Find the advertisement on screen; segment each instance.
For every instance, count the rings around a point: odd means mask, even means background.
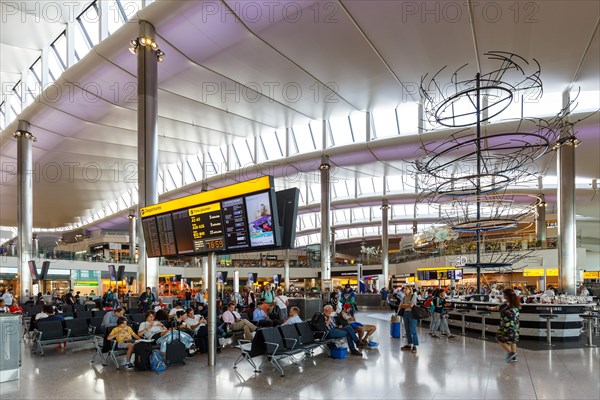
[[[278,274],[274,274],[273,277],[274,284],[277,285],[279,284],[279,276]]]
[[[246,197],[246,208],[251,247],[256,247],[274,245],[275,243],[273,228],[273,221],[272,212],[270,208],[269,193],[265,192],[254,195],[250,195]]]
[[[248,273],[247,278],[248,276],[248,284],[249,286],[253,284],[254,282],[254,277],[253,273]]]
[[[108,265],[109,272],[109,276],[111,281],[116,281],[117,276],[116,272],[115,267],[114,265]]]
[[[217,271],[217,282],[222,283],[223,281],[223,275],[221,271]]]

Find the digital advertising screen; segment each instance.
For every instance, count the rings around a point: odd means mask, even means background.
[[[28,260],[28,265],[32,280],[35,281],[39,279],[35,261],[31,260],[29,262]]]
[[[247,277],[248,279],[248,285],[252,285],[254,282],[254,274],[252,273],[248,273]]]
[[[251,247],[256,247],[271,246],[275,244],[274,229],[274,225],[270,199],[268,191],[260,194],[246,196],[246,208],[250,240]]]
[[[116,281],[117,279],[117,274],[116,272],[115,265],[108,265],[109,275],[111,281]]]

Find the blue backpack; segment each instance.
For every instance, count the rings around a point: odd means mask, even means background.
[[[160,351],[155,349],[150,355],[150,364],[151,370],[157,372],[161,372],[165,371],[167,366],[163,356],[162,355]]]

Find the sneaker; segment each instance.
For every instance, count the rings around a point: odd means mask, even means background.
[[[417,347],[416,346],[412,348],[411,351],[413,353],[417,353]]]
[[[400,350],[405,351],[409,351],[413,348],[412,347],[411,345],[406,345],[400,348],[402,349]]]
[[[432,337],[436,337],[436,334],[432,332],[429,332],[429,335]]]
[[[128,362],[128,363],[125,364],[125,368],[129,369],[133,369],[134,367],[134,365],[133,364]]]
[[[438,339],[441,337],[439,336],[434,334],[430,336],[433,338]]]
[[[362,353],[362,352],[356,349],[353,350],[352,349],[350,353],[353,355],[360,356],[364,355]]]
[[[509,359],[515,360],[516,362],[516,358],[518,354],[519,353],[514,352],[516,353],[510,353],[510,355]]]
[[[448,339],[452,339],[456,338],[456,336],[451,334],[447,336]]]

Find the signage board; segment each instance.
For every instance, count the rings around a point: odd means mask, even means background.
[[[599,279],[600,277],[600,271],[584,271],[583,275],[584,279]]]
[[[280,229],[273,180],[269,175],[257,179],[240,183],[146,207],[140,209],[142,225],[148,257],[204,255],[213,252],[239,252],[277,248],[280,244]]]
[[[543,268],[541,269],[527,268],[523,270],[523,276],[526,277],[537,277],[544,276],[544,274],[545,270]]]

